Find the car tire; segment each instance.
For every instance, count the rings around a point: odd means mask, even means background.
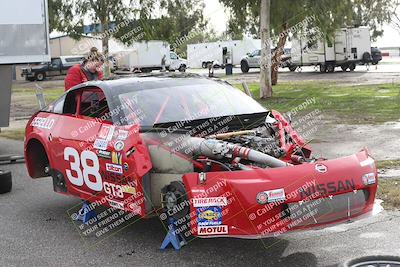
[[[325,73],[327,70],[327,69],[326,65],[322,64],[320,66],[320,71],[321,73]]]
[[[178,70],[180,71],[178,72],[186,72],[186,65],[181,65]]]
[[[339,267],[349,267],[358,266],[362,267],[371,266],[392,266],[393,263],[397,265],[400,264],[400,257],[394,256],[365,256],[367,257],[362,257],[357,259],[353,259],[339,265]],[[390,262],[390,265],[386,265],[389,264]]]
[[[2,194],[10,192],[12,188],[12,176],[10,171],[4,171],[0,170],[0,194]]]
[[[42,72],[37,73],[35,75],[35,79],[38,81],[42,81],[46,78],[46,74]]]
[[[352,71],[353,71],[357,68],[356,67],[355,63],[351,63],[349,66],[349,70]]]
[[[202,68],[205,69],[207,68],[207,62],[202,62]]]
[[[346,65],[342,65],[340,66],[343,72],[346,72],[348,68],[348,66]]]
[[[326,67],[326,71],[330,73],[333,73],[335,70],[335,66],[332,64],[328,64]]]
[[[291,72],[294,72],[297,68],[297,66],[292,65],[288,67]]]
[[[245,61],[241,61],[241,69],[242,73],[248,73],[249,69],[250,69],[248,63]]]

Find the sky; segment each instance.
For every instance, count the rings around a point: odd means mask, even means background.
[[[217,33],[221,33],[225,31],[227,26],[228,18],[228,14],[218,0],[204,0],[205,4],[204,16],[209,20],[210,25]],[[373,44],[374,46],[383,47],[388,47],[392,46],[399,47],[400,45],[400,29],[396,29],[393,25],[387,24],[383,26],[384,32],[383,36],[377,39]],[[400,7],[397,13],[400,18]]]

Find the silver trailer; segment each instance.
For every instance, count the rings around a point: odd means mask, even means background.
[[[370,30],[366,27],[360,27],[356,28],[344,28],[336,31],[333,38],[322,38],[313,38],[302,36],[292,39],[291,60],[288,66],[291,71],[295,71],[298,67],[305,66],[319,66],[321,72],[334,72],[335,67],[341,67],[343,71],[349,70],[352,71],[355,69],[357,64],[363,63],[368,63],[372,61],[371,54],[371,47]]]

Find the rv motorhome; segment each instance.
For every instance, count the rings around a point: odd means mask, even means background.
[[[369,27],[359,27],[357,28],[344,28],[335,32],[334,40],[329,41],[325,40],[301,37],[292,39],[291,61],[288,67],[291,71],[295,71],[298,67],[305,66],[319,66],[321,72],[334,72],[335,67],[341,67],[343,71],[349,70],[354,71],[358,63],[367,63],[371,62],[371,44]]]

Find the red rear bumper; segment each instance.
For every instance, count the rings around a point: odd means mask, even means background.
[[[333,223],[337,223],[366,214],[372,211],[377,187],[377,174],[375,163],[366,150],[347,157],[313,163],[281,168],[228,172],[207,172],[205,183],[200,183],[199,174],[195,173],[185,175],[183,179],[190,201],[191,233],[202,237],[219,236],[227,236],[251,238],[259,238],[301,229],[320,228]]]

